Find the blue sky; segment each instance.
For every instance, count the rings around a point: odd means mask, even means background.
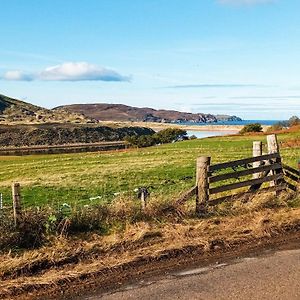
[[[43,0],[1,0],[0,21],[0,93],[19,98],[46,107],[54,107],[62,104],[103,102],[171,109],[194,112],[235,114],[247,119],[284,119],[295,114],[300,114],[300,0],[175,0]]]

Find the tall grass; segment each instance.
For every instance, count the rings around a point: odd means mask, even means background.
[[[97,233],[99,235],[107,235],[124,231],[127,225],[137,224],[141,222],[145,222],[159,226],[167,223],[171,223],[175,224],[188,222],[199,219],[195,214],[195,206],[194,199],[181,206],[169,201],[165,198],[158,198],[150,202],[146,209],[142,210],[139,202],[134,199],[120,197],[109,204],[103,204],[91,206],[79,206],[74,208],[64,207],[56,210],[48,206],[41,208],[29,208],[24,210],[19,226],[15,229],[12,214],[8,212],[2,215],[0,221],[2,232],[0,236],[0,252],[11,250],[16,251],[37,248],[51,243],[54,237],[63,237],[76,236],[83,234]],[[210,218],[229,216],[237,216],[266,209],[277,209],[281,208],[292,209],[300,207],[300,196],[296,193],[283,192],[278,198],[274,193],[253,195],[251,198],[225,202],[213,207],[210,207],[206,215],[200,217],[205,219]]]

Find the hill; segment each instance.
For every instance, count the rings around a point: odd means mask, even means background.
[[[54,122],[59,123],[91,123],[95,122],[89,118],[79,113],[75,113],[61,109],[59,111],[47,109],[37,106],[31,104],[23,101],[11,98],[0,94],[0,124],[14,124],[27,123],[31,124],[38,123],[50,123]]]
[[[52,109],[48,109],[38,106],[16,99],[5,96],[0,94],[0,124],[33,124],[56,123],[97,123],[98,121],[139,122],[177,123],[191,122],[194,123],[210,123],[220,121],[241,121],[240,117],[225,115],[218,115],[199,113],[191,113],[172,110],[158,110],[146,107],[141,108],[129,106],[121,104],[108,104],[104,103],[92,104],[76,104],[61,106]]]
[[[72,113],[77,113],[82,114],[92,119],[95,119],[101,121],[123,121],[146,122],[180,123],[186,122],[201,123],[207,123],[221,121],[232,120],[241,121],[240,117],[224,115],[216,116],[212,114],[179,112],[174,110],[155,110],[155,109],[146,107],[142,108],[134,107],[121,104],[111,104],[99,103],[97,104],[76,104],[61,106],[54,109],[54,111],[66,110]]]
[[[55,123],[57,124],[47,123],[49,124],[5,125],[0,125],[0,147],[15,146],[54,145],[61,145],[81,143],[96,143],[106,141],[117,141],[124,140],[124,136],[139,135],[147,135],[155,133],[152,129],[141,127],[116,127],[102,126],[91,124],[63,124]]]

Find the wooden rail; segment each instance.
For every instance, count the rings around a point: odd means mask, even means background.
[[[283,171],[284,175],[288,180],[286,183],[288,187],[289,188],[293,190],[293,191],[297,191],[297,185],[299,185],[300,183],[300,170],[297,170],[285,164],[283,164]]]
[[[210,200],[208,203],[209,206],[212,206],[228,201],[236,200],[241,198],[244,197],[247,199],[247,197],[252,196],[254,195],[253,191],[249,191],[245,192],[237,193],[233,195],[229,195],[225,196]],[[287,185],[286,183],[278,186],[275,186],[263,188],[258,191],[259,194],[262,194],[272,192],[277,192],[285,190],[289,187]]]
[[[283,174],[277,174],[257,179],[252,179],[236,183],[224,185],[219,187],[211,188],[209,190],[209,194],[211,195],[222,192],[236,189],[249,186],[254,186],[262,183],[269,182],[276,180],[283,179]]]
[[[243,196],[249,197],[256,192],[262,193],[269,192],[276,192],[277,195],[283,190],[290,189],[296,191],[297,186],[300,182],[300,174],[298,170],[294,169],[289,166],[282,164],[276,135],[267,135],[268,149],[269,154],[262,154],[262,141],[255,141],[253,144],[253,157],[231,161],[210,165],[211,157],[200,157],[197,159],[196,176],[196,186],[193,187],[179,198],[176,203],[180,205],[196,194],[196,213],[201,214],[205,211],[205,207],[218,204],[222,202],[239,198]],[[234,194],[221,194],[221,193],[234,191],[243,188],[248,188]],[[269,187],[264,184],[269,183]],[[222,174],[223,170],[227,173]],[[212,198],[213,194],[217,196]],[[221,172],[220,175],[215,173]],[[231,182],[229,181],[238,181],[239,182]]]
[[[260,156],[243,159],[227,162],[222,163],[218,164],[212,165],[209,167],[209,171],[212,172],[223,169],[236,167],[241,166],[246,166],[249,164],[256,162],[274,159],[280,158],[280,157],[279,153],[274,153],[272,154],[262,155]]]
[[[274,163],[276,164],[262,166],[254,168],[244,170],[240,171],[237,171],[233,173],[229,173],[218,175],[213,176],[209,177],[209,183],[214,183],[220,181],[227,180],[233,178],[237,179],[243,176],[269,171],[282,168],[282,165],[279,163]]]
[[[285,175],[291,179],[296,182],[299,182],[300,178],[300,169],[299,171],[285,164],[283,164],[283,168]]]

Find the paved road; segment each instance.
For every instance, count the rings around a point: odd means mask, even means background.
[[[116,300],[139,299],[145,300],[184,299],[203,299],[207,300],[214,299],[224,299],[228,300],[233,299],[273,299],[288,300],[300,299],[300,250],[289,250],[253,258],[246,258],[235,261],[229,264],[217,264],[207,267],[184,271],[176,273],[171,273],[162,278],[158,281],[140,282],[135,285],[124,287],[124,289],[114,293],[84,298],[91,300],[108,300],[112,299]]]

